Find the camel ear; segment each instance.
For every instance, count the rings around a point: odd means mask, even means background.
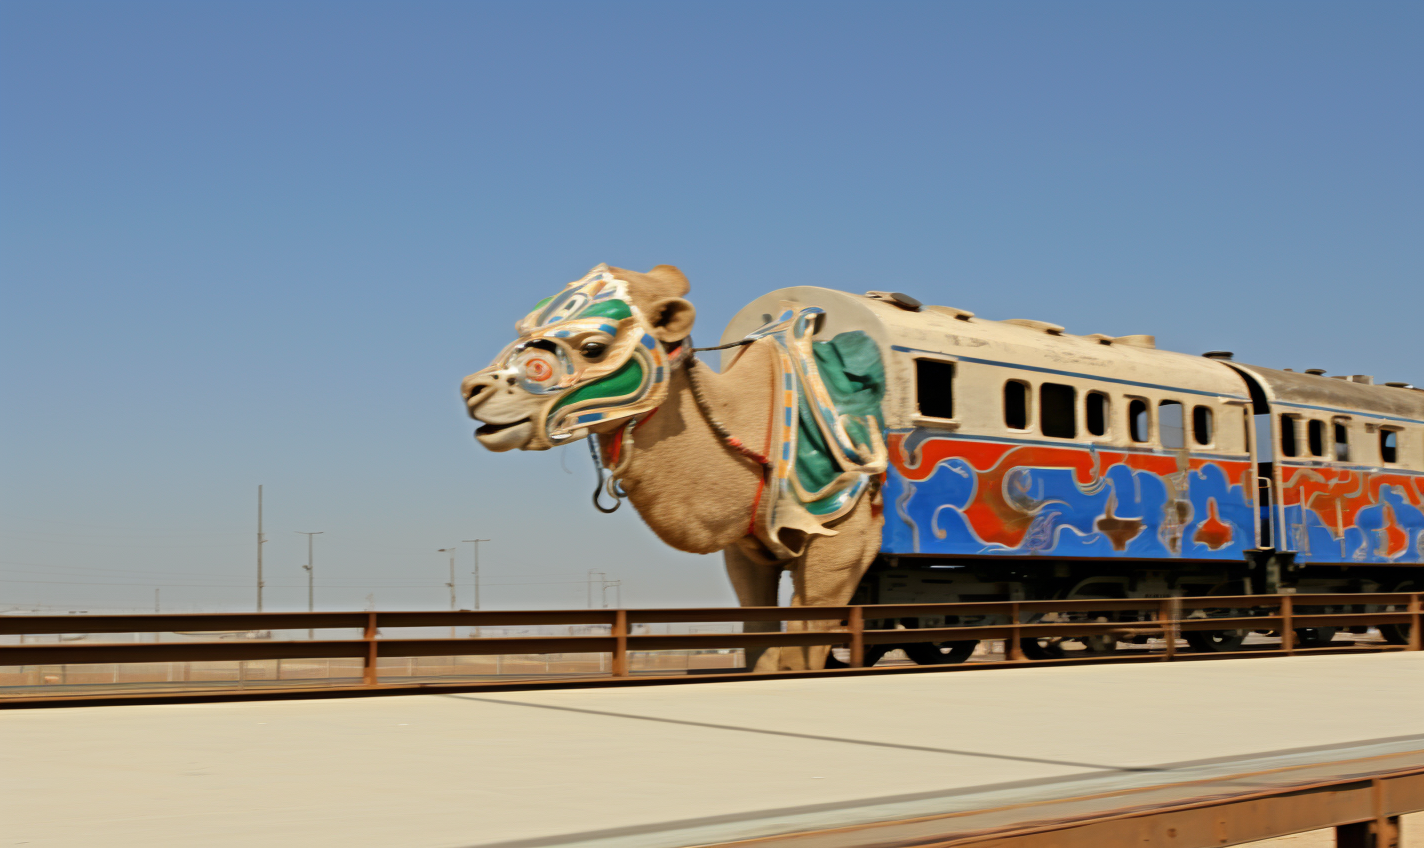
[[[671,290],[679,296],[687,294],[690,289],[690,285],[686,277],[677,267],[669,265],[659,265],[648,271],[647,276],[652,277],[669,286]]]
[[[649,320],[653,327],[653,336],[662,342],[669,343],[680,341],[690,334],[695,318],[695,307],[688,300],[673,297],[661,299],[652,304],[649,311]]]

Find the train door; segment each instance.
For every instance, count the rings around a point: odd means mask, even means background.
[[[1281,531],[1283,518],[1280,507],[1280,480],[1277,467],[1275,447],[1278,443],[1277,419],[1261,387],[1252,376],[1237,370],[1250,389],[1251,407],[1246,413],[1249,417],[1248,431],[1251,451],[1255,460],[1259,534],[1259,547],[1281,549],[1286,539]]]
[[[1275,546],[1273,513],[1276,500],[1274,496],[1274,435],[1270,413],[1261,414],[1252,412],[1248,413],[1252,419],[1252,431],[1255,460],[1259,525],[1259,548],[1271,548]]]

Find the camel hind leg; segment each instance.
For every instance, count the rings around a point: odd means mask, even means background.
[[[765,563],[754,560],[738,545],[731,545],[723,551],[728,574],[741,606],[778,606],[778,590],[783,566],[779,563]],[[749,671],[767,672],[776,670],[779,663],[779,648],[749,648],[745,649],[746,667]],[[777,632],[780,628],[780,622],[776,621],[746,622],[743,626],[743,632]]]

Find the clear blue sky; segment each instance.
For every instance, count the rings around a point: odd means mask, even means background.
[[[810,283],[851,290],[895,289],[997,318],[1031,317],[1067,325],[1069,332],[1152,333],[1173,350],[1233,349],[1243,361],[1424,382],[1424,5],[1416,2],[1076,3],[3,2],[0,16],[0,605],[150,606],[156,585],[170,609],[251,607],[256,485],[267,486],[269,607],[305,607],[303,531],[316,531],[320,607],[444,607],[445,546],[485,536],[486,606],[583,606],[587,568],[622,578],[629,605],[732,603],[719,560],[666,550],[630,511],[600,517],[588,504],[593,475],[585,449],[493,455],[476,448],[456,387],[507,342],[520,312],[600,261],[639,269],[675,263],[691,277],[702,339],[712,340],[739,306],[772,287]],[[460,545],[461,605],[470,603],[470,545]]]

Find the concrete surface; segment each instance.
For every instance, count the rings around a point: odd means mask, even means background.
[[[1172,782],[1287,764],[1424,749],[1424,654],[1397,653],[756,682],[600,690],[414,696],[332,701],[103,707],[0,711],[0,846],[412,846],[504,846],[573,845],[663,848]]]

